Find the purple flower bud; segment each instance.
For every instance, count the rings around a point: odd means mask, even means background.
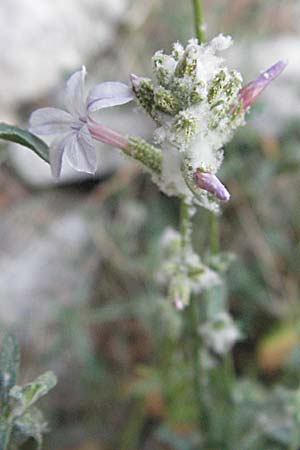
[[[131,82],[133,87],[133,89],[137,89],[141,81],[145,79],[145,78],[137,76],[138,75],[132,74],[131,73],[130,78]]]
[[[216,196],[220,200],[226,202],[230,199],[230,194],[226,188],[221,182],[215,175],[210,173],[197,170],[195,173],[195,181],[197,186]]]
[[[141,78],[136,75],[132,73],[130,76],[131,81],[132,83],[136,82]]]
[[[242,101],[242,105],[244,109],[248,108],[256,99],[262,92],[270,83],[272,81],[279,76],[284,69],[288,64],[287,60],[280,60],[268,69],[259,75],[256,79],[252,81],[240,90],[239,96]]]

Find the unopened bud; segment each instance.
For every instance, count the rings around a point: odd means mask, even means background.
[[[134,74],[130,75],[133,91],[139,103],[148,113],[152,118],[154,99],[154,89],[152,81],[149,78],[139,77]]]
[[[173,115],[177,114],[178,113],[180,109],[180,105],[178,101],[174,95],[168,90],[161,86],[159,86],[159,87],[155,89],[154,95],[154,99],[155,105],[158,109],[168,114]]]
[[[195,181],[198,187],[205,190],[210,193],[216,196],[220,200],[226,202],[230,200],[230,194],[226,188],[217,177],[213,174],[198,170],[195,173]]]
[[[274,79],[278,77],[288,64],[287,60],[281,60],[262,73],[254,80],[240,90],[239,96],[242,101],[243,107],[245,109],[253,103],[256,99],[262,92]]]

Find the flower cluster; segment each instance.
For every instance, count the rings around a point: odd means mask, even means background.
[[[220,201],[228,201],[231,195],[216,175],[223,161],[223,147],[230,139],[235,129],[244,124],[245,114],[248,108],[269,83],[280,74],[286,65],[286,61],[280,61],[246,86],[242,87],[242,77],[238,71],[228,69],[218,53],[228,48],[232,43],[231,37],[221,34],[205,44],[199,44],[196,39],[191,39],[185,48],[176,42],[170,55],[158,50],[153,57],[154,80],[131,75],[131,88],[125,84],[117,82],[107,82],[101,83],[92,88],[86,99],[84,94],[85,68],[73,74],[67,82],[65,97],[65,110],[54,108],[41,108],[31,114],[30,121],[30,130],[37,135],[54,135],[49,151],[52,172],[57,178],[60,174],[64,155],[76,170],[94,173],[97,167],[97,156],[93,140],[98,140],[121,149],[124,153],[139,161],[151,172],[153,179],[164,193],[184,198],[186,202],[203,206],[214,211],[218,210]],[[95,121],[90,115],[95,111],[104,108],[127,103],[134,99],[152,118],[156,124],[154,139],[159,148],[155,147],[138,137],[126,137]]]
[[[228,48],[233,43],[230,36],[218,35],[210,43],[198,44],[197,39],[191,39],[185,49],[180,43],[175,43],[171,54],[165,54],[161,51],[156,52],[153,58],[154,81],[134,75],[131,78],[133,90],[139,104],[156,122],[155,140],[162,147],[162,175],[156,179],[161,190],[169,195],[179,196],[213,210],[219,208],[216,199],[227,201],[231,195],[215,175],[223,160],[223,147],[231,138],[235,129],[244,124],[245,114],[248,107],[271,80],[275,78],[284,68],[286,62],[280,62],[246,87],[242,89],[242,76],[238,71],[228,69],[218,53]]]

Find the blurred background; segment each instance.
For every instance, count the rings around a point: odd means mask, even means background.
[[[169,442],[161,427],[166,419],[166,409],[156,370],[165,360],[156,350],[165,334],[178,333],[178,318],[155,283],[155,275],[159,266],[157,243],[166,225],[177,225],[178,202],[161,195],[140,168],[110,148],[99,144],[99,170],[96,177],[79,174],[65,166],[60,184],[52,182],[48,165],[22,147],[0,143],[0,324],[16,334],[21,345],[22,359],[20,382],[28,381],[43,370],[53,370],[59,378],[58,386],[42,403],[52,431],[45,438],[45,449],[76,450],[146,450],[186,448]],[[268,386],[279,379],[292,386],[298,376],[300,361],[295,323],[300,326],[300,243],[300,126],[300,2],[296,0],[206,0],[204,4],[207,39],[221,32],[231,34],[236,44],[227,53],[229,66],[237,68],[243,75],[245,83],[279,59],[287,58],[290,64],[281,77],[272,84],[253,107],[246,126],[240,130],[225,151],[225,162],[221,176],[233,196],[221,219],[222,248],[236,255],[227,278],[227,287],[233,313],[244,333],[244,340],[236,346],[234,357],[238,372],[256,374]],[[192,2],[176,0],[63,0],[0,0],[0,121],[27,127],[29,113],[38,107],[60,105],[66,78],[84,64],[88,70],[88,85],[107,80],[128,81],[130,73],[151,76],[151,55],[158,49],[169,50],[175,40],[186,42],[193,34]],[[102,121],[118,131],[150,138],[154,127],[148,118],[125,106],[100,113]],[[195,244],[203,256],[207,250],[207,214],[200,210],[195,219]],[[178,425],[190,413],[179,406],[170,420]]]

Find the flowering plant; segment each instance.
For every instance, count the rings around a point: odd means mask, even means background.
[[[153,178],[163,193],[183,198],[189,203],[203,206],[215,212],[219,210],[219,200],[227,202],[231,195],[216,175],[223,161],[223,147],[232,137],[234,131],[240,126],[245,124],[245,114],[252,103],[271,81],[279,75],[286,65],[286,61],[279,61],[246,86],[242,88],[242,75],[237,71],[228,69],[224,64],[224,60],[217,54],[232,45],[232,38],[221,34],[205,44],[198,43],[197,39],[191,39],[185,49],[178,41],[173,46],[172,54],[168,55],[159,50],[152,58],[155,81],[131,74],[131,87],[119,82],[107,82],[101,83],[90,90],[87,100],[84,99],[85,68],[73,74],[67,82],[65,96],[66,110],[48,107],[36,110],[31,114],[29,130],[36,135],[52,135],[56,136],[49,148],[50,163],[53,175],[59,177],[64,153],[70,164],[77,170],[89,173],[95,173],[97,166],[97,158],[93,138],[119,148],[129,155],[139,160],[152,172]],[[91,117],[91,113],[100,109],[128,103],[134,99],[156,123],[154,141],[159,148],[151,146],[139,138],[127,138],[97,122]]]
[[[230,383],[234,377],[230,352],[235,343],[243,337],[241,332],[231,316],[227,303],[220,298],[212,300],[210,296],[214,289],[224,285],[223,274],[230,262],[230,256],[219,253],[217,215],[220,211],[222,202],[228,202],[231,196],[229,192],[217,175],[224,158],[224,146],[229,142],[237,128],[245,124],[245,117],[251,105],[262,92],[286,67],[286,61],[280,60],[244,87],[242,75],[236,70],[229,69],[219,54],[232,45],[232,38],[221,34],[204,44],[201,28],[196,20],[197,39],[191,39],[185,47],[176,41],[169,55],[160,50],[153,55],[153,79],[131,74],[129,85],[110,81],[98,84],[90,90],[86,99],[84,93],[86,71],[84,67],[72,75],[67,82],[65,94],[65,110],[49,107],[38,109],[31,114],[29,122],[29,132],[4,124],[0,124],[0,137],[22,143],[33,150],[50,163],[54,177],[60,176],[65,158],[74,169],[92,174],[96,172],[98,164],[94,139],[118,148],[127,156],[140,162],[163,194],[180,198],[180,211],[179,230],[168,228],[162,236],[160,248],[161,261],[156,279],[163,285],[167,285],[167,295],[170,302],[181,315],[182,321],[191,332],[189,367],[193,373],[193,383],[195,402],[197,406],[197,421],[201,448],[219,448],[220,441],[226,442],[226,449],[231,449],[233,440],[224,426],[221,433],[224,440],[215,437],[211,399],[216,398],[209,381],[211,368],[217,372],[217,378],[225,379],[222,393],[229,424],[232,428],[235,418],[234,413],[247,396],[247,386]],[[92,116],[95,111],[112,106],[127,104],[133,100],[156,124],[152,144],[137,136],[125,136],[96,121]],[[209,257],[204,261],[195,251],[192,244],[192,218],[198,206],[210,210],[211,230],[215,234]],[[37,136],[54,136],[49,147]],[[199,1],[195,0],[195,17],[199,12]],[[291,429],[294,425],[294,418],[288,422]]]

